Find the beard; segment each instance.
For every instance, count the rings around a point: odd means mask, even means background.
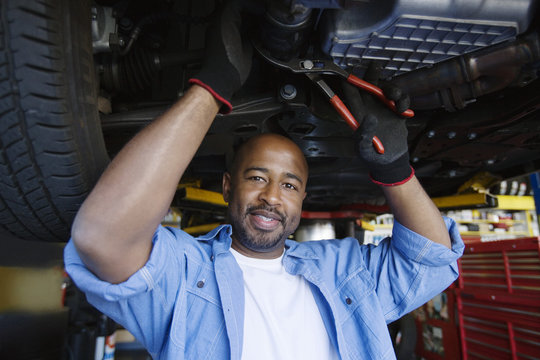
[[[291,231],[291,223],[294,223],[294,219],[290,219],[281,213],[271,207],[263,205],[258,206],[249,206],[241,216],[237,216],[236,214],[241,214],[241,210],[236,212],[229,210],[228,215],[228,220],[232,226],[234,239],[246,248],[255,252],[269,252],[283,245],[285,241],[292,232],[294,232],[294,226]],[[268,232],[261,230],[252,230],[252,234],[248,233],[248,229],[246,225],[247,219],[250,213],[257,210],[263,210],[275,213],[281,218],[281,232],[277,233],[273,232]]]

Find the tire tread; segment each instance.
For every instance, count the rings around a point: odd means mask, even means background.
[[[69,82],[69,74],[81,77],[82,86],[92,88],[93,71],[90,52],[79,48],[89,59],[72,59],[80,63],[73,65],[65,60],[67,56],[66,44],[70,35],[62,31],[65,8],[68,2],[63,0],[3,0],[0,4],[0,212],[1,226],[18,237],[54,241],[66,241],[69,237],[69,231],[73,217],[95,180],[95,171],[84,169],[85,158],[91,156],[79,140],[82,136],[74,126],[75,121],[86,121],[84,113],[79,120],[74,116],[80,108],[96,118],[94,99],[88,96],[80,96]]]

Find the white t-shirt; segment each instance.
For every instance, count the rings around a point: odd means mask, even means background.
[[[283,255],[276,259],[259,259],[247,257],[232,249],[231,251],[243,272],[245,291],[244,335],[243,340],[242,360],[299,360],[304,359],[315,360],[319,359],[326,360],[339,359],[335,349],[331,342],[310,288],[305,279],[299,275],[295,276],[287,273],[282,263]]]

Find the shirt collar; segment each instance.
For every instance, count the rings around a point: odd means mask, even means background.
[[[232,241],[231,237],[232,231],[232,227],[228,223],[217,227],[208,233],[197,237],[197,240],[202,241],[207,241],[214,240],[212,245],[214,254],[216,255],[220,253],[229,251]],[[317,259],[320,257],[313,251],[312,247],[292,240],[286,240],[285,245],[285,256],[291,256],[303,259]]]
[[[285,245],[286,248],[285,253],[286,256],[292,256],[297,258],[306,259],[318,259],[319,257],[313,249],[312,246],[302,243],[297,242],[292,240],[286,240]]]
[[[232,229],[231,225],[225,224],[218,226],[208,233],[203,235],[198,236],[196,239],[202,241],[215,240],[217,237],[218,241],[223,235],[230,237],[232,233]],[[223,230],[224,234],[220,234]]]
[[[195,239],[201,241],[207,241],[211,243],[214,255],[217,255],[221,253],[228,252],[231,246],[232,241],[231,237],[232,231],[231,225],[225,224],[217,227],[208,233],[200,236]]]

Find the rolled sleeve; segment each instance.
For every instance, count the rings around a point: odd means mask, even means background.
[[[464,244],[459,233],[458,228],[454,220],[444,217],[444,221],[449,233],[451,240],[451,247],[450,249],[443,245],[432,241],[410,230],[396,221],[394,222],[392,238],[392,245],[408,258],[418,263],[429,266],[444,266],[452,263],[462,256],[464,249]]]
[[[64,259],[67,272],[79,288],[88,295],[98,296],[108,301],[118,301],[148,291],[152,290],[160,279],[167,265],[166,258],[173,252],[175,252],[174,246],[175,240],[173,235],[163,227],[159,227],[154,234],[152,241],[153,247],[149,259],[145,265],[131,276],[124,282],[118,284],[114,284],[101,280],[88,269],[87,269],[78,254],[72,240],[69,241],[64,251]]]
[[[434,242],[418,234],[395,221],[394,224],[392,237],[384,240],[377,246],[365,246],[361,249],[364,256],[365,263],[376,283],[376,291],[386,319],[390,322],[415,309],[448,287],[459,275],[457,260],[463,253],[464,245],[455,223],[452,219],[444,218],[451,240],[451,248]]]
[[[99,310],[129,330],[154,355],[159,352],[166,338],[166,331],[171,320],[175,302],[182,284],[184,255],[182,236],[188,238],[188,234],[181,232],[176,232],[159,226],[152,239],[153,245],[151,253],[147,263],[124,282],[117,284],[112,284],[100,279],[85,267],[76,250],[72,240],[67,245],[64,251],[64,258],[66,270],[75,283],[86,295],[89,302]]]

